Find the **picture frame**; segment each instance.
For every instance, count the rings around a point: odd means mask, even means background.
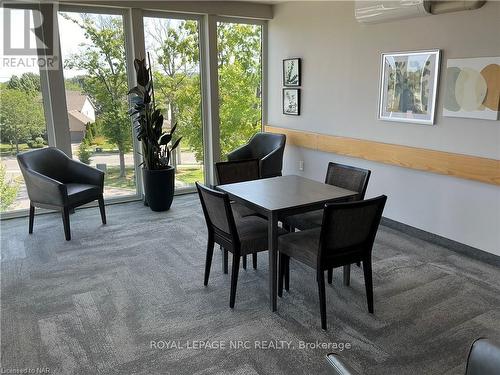
[[[300,89],[296,88],[283,88],[283,102],[282,100],[283,107],[283,114],[288,115],[300,116]]]
[[[289,59],[283,59],[283,86],[288,87],[297,87],[301,86],[301,58],[291,58]]]
[[[435,120],[437,94],[440,71],[441,50],[437,49],[429,50],[386,53],[381,54],[380,82],[379,89],[378,118],[380,120],[433,125]]]
[[[473,57],[447,60],[446,70],[443,94],[442,100],[443,104],[443,117],[455,117],[497,121],[500,120],[500,56],[495,57]]]

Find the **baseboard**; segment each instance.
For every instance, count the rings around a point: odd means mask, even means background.
[[[487,252],[464,244],[426,231],[414,227],[388,218],[383,217],[381,223],[382,225],[399,231],[420,239],[446,248],[450,250],[480,261],[490,264],[494,266],[500,267],[500,256],[493,254]]]

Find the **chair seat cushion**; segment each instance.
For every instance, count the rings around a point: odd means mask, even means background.
[[[247,216],[245,217],[235,217],[235,221],[241,244],[241,251],[242,255],[268,250],[268,221],[258,216]],[[279,228],[278,235],[286,233],[283,229]]]
[[[313,211],[301,214],[289,216],[284,219],[284,223],[292,227],[292,228],[296,228],[300,230],[304,230],[316,228],[322,225],[323,214],[323,210],[316,210],[318,211]]]
[[[231,206],[233,210],[233,211],[236,215],[234,216],[244,217],[248,216],[257,215],[257,213],[249,208],[241,204],[235,202],[231,202]]]
[[[279,237],[278,242],[278,247],[280,252],[289,256],[313,268],[316,268],[319,245],[319,241],[321,228],[312,229],[289,233]]]
[[[68,200],[69,205],[82,204],[89,202],[98,198],[101,193],[100,188],[95,185],[84,184],[74,183],[65,184],[67,190]]]

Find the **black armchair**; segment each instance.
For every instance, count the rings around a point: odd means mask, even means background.
[[[481,338],[474,341],[469,351],[466,367],[465,375],[493,375],[500,374],[500,344],[485,338]],[[336,353],[331,353],[327,355],[327,359],[332,368],[332,374],[339,375],[358,375],[359,373],[352,368],[348,363]]]
[[[491,375],[500,374],[500,343],[484,338],[479,338],[473,342],[469,352],[466,369],[466,375]]]
[[[259,169],[261,178],[266,178],[280,176],[282,175],[283,156],[286,140],[285,134],[258,133],[251,138],[247,144],[233,151],[228,154],[228,161],[234,161],[252,159],[259,159]]]
[[[70,211],[77,207],[98,199],[102,222],[106,224],[105,210],[103,197],[104,173],[101,171],[70,158],[57,148],[50,147],[18,154],[17,159],[25,181],[30,202],[29,233],[33,233],[35,207],[60,210],[62,214],[66,240],[71,240],[69,215]]]

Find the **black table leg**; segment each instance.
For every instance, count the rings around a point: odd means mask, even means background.
[[[269,244],[268,248],[269,258],[269,280],[270,302],[270,307],[273,312],[277,310],[277,256],[278,250],[277,246],[278,240],[278,218],[276,213],[270,213],[268,220],[268,238]]]

